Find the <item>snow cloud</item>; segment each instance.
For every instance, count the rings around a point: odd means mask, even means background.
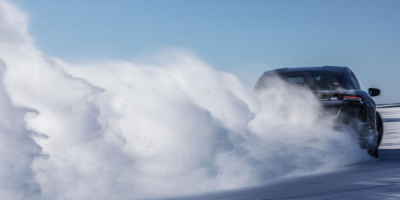
[[[36,48],[28,30],[28,17],[7,1],[0,0],[0,100],[0,196],[10,199],[125,199],[181,195],[255,186],[267,183],[279,178],[317,172],[368,160],[365,150],[360,149],[351,134],[333,130],[331,118],[319,119],[321,108],[311,92],[303,89],[288,86],[276,80],[270,89],[257,93],[247,90],[235,76],[216,70],[189,52],[182,50],[171,50],[159,53],[146,64],[129,61],[96,62],[78,65],[70,65],[57,58],[46,55]]]

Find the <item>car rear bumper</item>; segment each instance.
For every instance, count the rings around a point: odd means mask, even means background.
[[[351,125],[353,129],[358,131],[369,130],[374,130],[375,124],[370,120],[366,117],[366,113],[367,107],[361,102],[350,101],[334,100],[322,100],[320,102],[323,108],[321,116],[332,116],[336,118],[337,123],[335,123],[335,128],[338,128],[342,126]]]
[[[335,121],[333,128],[339,131],[348,131],[352,133],[356,133],[358,139],[361,147],[367,149],[372,149],[376,148],[376,139],[377,134],[375,130],[375,124],[370,121],[366,116],[366,111],[367,109],[365,104],[361,102],[350,101],[350,102],[343,101],[337,100],[329,100],[327,101],[320,101],[323,108],[322,115],[329,116],[333,117]]]

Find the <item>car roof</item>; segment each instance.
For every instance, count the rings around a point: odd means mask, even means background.
[[[282,73],[289,72],[306,71],[320,71],[335,72],[342,73],[343,71],[348,69],[348,67],[340,66],[318,66],[314,67],[307,67],[289,68],[284,68],[276,69],[268,72]]]

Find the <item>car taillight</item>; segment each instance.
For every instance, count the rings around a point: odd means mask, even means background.
[[[345,96],[344,98],[357,99],[362,99],[362,97],[352,96]]]
[[[344,96],[344,99],[342,100],[347,101],[357,101],[363,103],[363,98],[362,97],[352,96]]]

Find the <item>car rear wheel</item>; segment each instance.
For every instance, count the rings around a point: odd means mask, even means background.
[[[381,116],[377,111],[376,113],[376,123],[378,135],[377,142],[377,149],[380,145],[383,137],[383,122]]]
[[[378,148],[374,148],[376,149],[372,149],[368,150],[368,154],[372,157],[375,158],[379,158]]]
[[[377,133],[376,138],[376,147],[368,150],[369,155],[370,155],[375,158],[378,158],[379,156],[379,151],[378,149],[382,140],[383,134],[383,124],[381,116],[377,111],[376,113],[376,129]]]

